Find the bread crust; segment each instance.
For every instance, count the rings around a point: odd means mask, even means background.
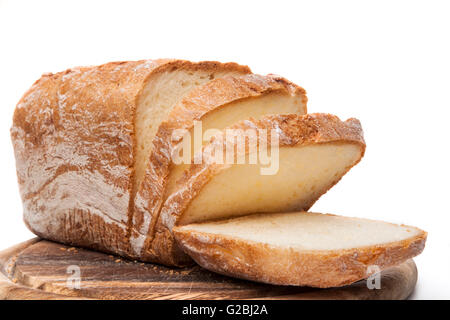
[[[235,71],[249,74],[249,68],[232,63],[206,62],[194,63],[182,60],[162,59],[116,62],[92,67],[78,67],[54,74],[45,74],[28,90],[19,102],[14,113],[11,135],[15,153],[19,188],[23,202],[25,222],[32,232],[43,238],[118,254],[133,258],[139,258],[130,247],[129,237],[133,204],[132,194],[136,143],[135,138],[135,116],[138,99],[147,81],[154,75],[175,69],[217,71]]]
[[[229,276],[277,285],[285,285],[306,286],[323,288],[343,286],[367,278],[368,266],[376,266],[383,270],[401,263],[419,254],[423,251],[428,233],[413,227],[409,227],[420,231],[417,235],[405,240],[373,246],[369,246],[351,249],[333,250],[301,251],[294,248],[285,248],[223,235],[216,235],[209,233],[174,227],[173,232],[180,246],[201,266],[208,270]]]
[[[357,119],[351,118],[343,122],[338,117],[328,114],[308,114],[304,115],[279,115],[267,116],[260,120],[247,120],[231,126],[232,129],[276,129],[279,135],[279,147],[300,146],[328,143],[351,143],[360,147],[361,157],[353,165],[357,164],[363,156],[365,151],[365,144],[361,124]],[[171,194],[163,205],[157,222],[155,226],[155,234],[153,240],[153,251],[163,264],[180,266],[187,263],[191,260],[177,245],[172,233],[172,228],[179,223],[180,218],[194,198],[198,195],[211,178],[223,170],[227,169],[229,165],[215,163],[213,159],[208,159],[208,154],[213,154],[207,149],[214,150],[215,144],[224,145],[223,135],[217,137],[208,145],[203,148],[203,164],[192,164],[189,170],[180,181],[177,190]],[[307,211],[319,197],[307,205],[299,210]],[[342,177],[338,177],[329,188],[335,185]],[[249,148],[245,148],[247,153]],[[352,165],[346,171],[350,170]]]
[[[136,241],[134,247],[139,250],[137,254],[143,256],[145,260],[167,264],[167,259],[161,260],[159,250],[152,245],[155,227],[163,201],[167,185],[167,180],[172,164],[171,156],[175,147],[181,140],[172,140],[172,133],[176,130],[184,129],[189,131],[193,126],[195,121],[199,121],[211,112],[224,107],[229,104],[246,99],[252,99],[272,93],[282,94],[299,98],[300,103],[298,113],[302,114],[306,113],[307,96],[304,89],[281,77],[273,75],[264,76],[253,74],[239,76],[227,76],[213,80],[191,91],[172,111],[167,120],[162,123],[153,141],[153,146],[145,176],[137,193],[135,203],[132,241]],[[188,263],[190,259],[185,257],[184,262]]]

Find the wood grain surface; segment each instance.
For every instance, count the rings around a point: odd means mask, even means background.
[[[311,299],[405,299],[413,292],[417,279],[417,270],[414,261],[410,260],[401,265],[381,272],[381,289],[368,289],[366,280],[345,287],[328,289],[319,289],[303,287],[288,287],[268,285],[230,278],[207,271],[198,266],[178,269],[126,260],[118,257],[93,251],[69,247],[56,243],[38,239],[33,239],[0,252],[0,299],[298,299],[302,300]],[[80,282],[76,277],[78,270]]]

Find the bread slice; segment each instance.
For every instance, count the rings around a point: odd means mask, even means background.
[[[135,207],[133,229],[131,240],[137,255],[145,256],[146,260],[160,262],[159,255],[154,253],[151,247],[154,229],[161,205],[176,188],[178,181],[189,167],[192,157],[188,159],[188,164],[174,164],[171,159],[175,149],[184,138],[188,140],[191,147],[191,156],[199,151],[208,140],[201,140],[197,145],[194,140],[194,121],[200,122],[204,133],[210,130],[221,130],[241,120],[251,118],[258,119],[265,115],[272,114],[306,114],[306,99],[305,90],[280,77],[271,75],[265,76],[250,74],[238,76],[228,76],[213,80],[191,91],[172,111],[167,120],[160,125],[153,142],[154,146],[149,158],[149,163],[135,200]],[[175,131],[185,130],[188,135],[174,136]]]
[[[207,155],[218,146],[222,146],[226,140],[223,133],[203,149],[203,164],[194,164],[179,183],[177,189],[167,199],[163,206],[156,227],[151,250],[166,264],[181,264],[187,260],[186,256],[178,247],[173,238],[171,231],[174,226],[217,219],[222,219],[261,212],[287,212],[297,210],[308,210],[317,199],[342,178],[344,174],[362,158],[365,150],[365,145],[359,120],[352,119],[342,122],[337,117],[327,114],[308,114],[303,116],[295,115],[276,115],[264,117],[260,120],[248,120],[232,126],[233,129],[275,130],[279,136],[279,171],[272,175],[261,175],[261,167],[265,166],[260,162],[253,164],[225,164],[217,163]],[[236,156],[250,156],[248,146]],[[249,138],[247,145],[252,144]]]
[[[15,111],[11,133],[15,154],[18,180],[23,203],[25,222],[32,231],[41,237],[65,243],[107,251],[138,259],[129,243],[135,187],[146,164],[146,154],[151,151],[146,141],[152,139],[159,125],[167,116],[175,104],[192,89],[214,79],[227,75],[238,75],[250,73],[249,68],[234,63],[204,62],[195,63],[181,60],[143,60],[141,61],[116,62],[94,67],[79,67],[55,74],[47,74],[37,81],[18,103]]]
[[[173,229],[176,238],[183,249],[201,266],[211,271],[235,277],[272,284],[306,286],[326,288],[346,285],[368,277],[374,265],[381,270],[401,263],[421,253],[424,247],[427,234],[422,230],[412,227],[365,219],[351,218],[325,214],[300,212],[253,215],[221,221],[181,226]]]

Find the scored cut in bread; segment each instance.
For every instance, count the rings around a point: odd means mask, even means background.
[[[200,265],[209,270],[230,276],[277,285],[289,285],[319,287],[323,288],[347,285],[370,276],[376,266],[381,270],[401,263],[421,253],[424,247],[427,234],[418,228],[378,221],[315,213],[295,212],[291,213],[261,214],[253,215],[221,221],[180,226],[173,229],[176,238],[183,249],[187,253]]]
[[[15,154],[18,179],[24,210],[24,219],[29,229],[40,237],[69,244],[87,247],[139,259],[129,241],[134,196],[138,179],[146,164],[146,154],[151,151],[147,141],[152,139],[159,125],[168,115],[176,103],[191,90],[213,79],[228,75],[250,74],[250,68],[233,63],[203,62],[194,63],[188,61],[163,59],[108,63],[100,66],[75,68],[55,74],[47,74],[41,77],[20,100],[15,110],[11,132]]]
[[[362,130],[359,121],[353,118],[344,122],[329,114],[309,114],[305,115],[276,115],[264,117],[260,120],[247,120],[231,127],[235,129],[275,130],[279,136],[279,171],[272,175],[261,175],[262,163],[250,164],[220,164],[208,158],[209,151],[219,145],[225,144],[224,134],[218,136],[202,150],[204,159],[201,164],[193,164],[180,181],[177,188],[167,199],[162,208],[156,225],[152,245],[152,250],[164,264],[180,265],[187,261],[187,256],[177,245],[171,231],[174,226],[217,219],[222,219],[261,212],[287,212],[297,210],[308,210],[319,197],[340,180],[342,176],[362,158],[365,148]],[[242,152],[246,153],[250,149],[246,147]]]
[[[201,140],[199,144],[194,143],[194,121],[200,121],[203,134],[211,129],[221,130],[239,121],[251,118],[257,119],[270,114],[305,114],[307,100],[305,90],[281,77],[272,75],[266,76],[251,74],[239,76],[228,76],[213,80],[193,90],[181,100],[179,104],[174,107],[167,120],[160,125],[153,142],[153,150],[150,154],[147,168],[135,200],[133,231],[131,239],[137,255],[145,256],[145,260],[160,262],[159,256],[151,249],[154,229],[161,205],[175,189],[185,170],[189,168],[189,164],[174,164],[171,157],[176,147],[184,138],[189,140],[193,156],[209,140]],[[190,138],[183,136],[174,136],[175,131],[185,129]]]

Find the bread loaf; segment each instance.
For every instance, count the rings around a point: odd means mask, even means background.
[[[241,75],[250,73],[249,68],[232,63],[204,62],[195,63],[179,60],[147,60],[131,62],[116,62],[94,67],[79,67],[55,74],[47,74],[37,81],[18,103],[14,115],[11,133],[15,154],[18,179],[23,205],[25,223],[33,232],[41,237],[73,245],[83,246],[139,259],[129,241],[132,219],[132,210],[136,177],[145,170],[140,165],[148,153],[149,144],[143,142],[151,141],[159,126],[177,102],[192,89],[213,79],[228,75]]]
[[[419,229],[366,220],[306,213],[316,200],[341,179],[364,156],[365,144],[360,122],[353,118],[343,121],[330,114],[307,114],[306,90],[281,77],[273,75],[264,76],[252,74],[248,67],[233,63],[201,62],[162,59],[111,63],[95,67],[82,67],[42,76],[20,100],[15,111],[11,131],[25,221],[30,230],[42,238],[117,254],[128,258],[174,266],[184,266],[195,261],[207,269],[236,277],[275,284],[326,287],[344,285],[365,277],[366,268],[372,263],[383,269],[399,263],[423,251],[427,234]],[[210,135],[196,137],[199,122],[203,132]],[[174,161],[181,149],[185,163]]]
[[[174,228],[175,235],[183,249],[200,265],[207,269],[230,276],[272,284],[306,286],[326,288],[346,285],[365,278],[387,268],[401,263],[421,253],[424,247],[427,234],[422,230],[412,227],[365,219],[351,218],[315,213],[295,212],[286,213],[254,215],[222,221],[188,225]]]

